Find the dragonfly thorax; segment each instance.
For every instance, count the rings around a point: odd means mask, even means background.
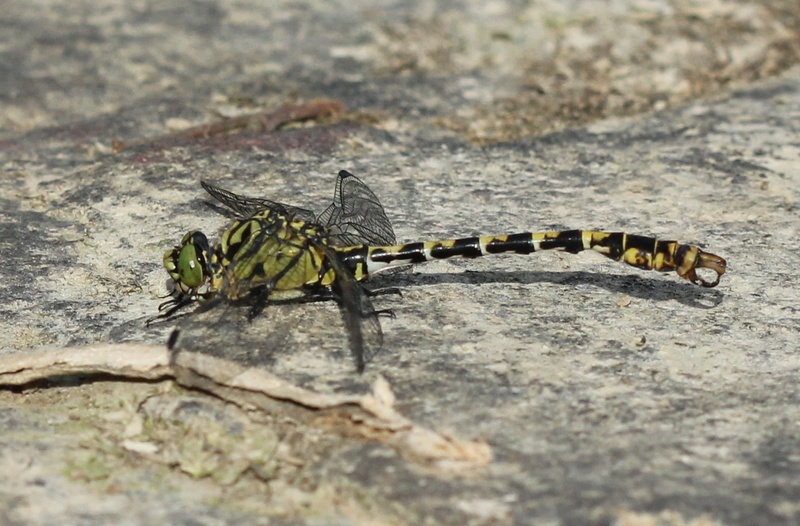
[[[211,256],[210,268],[216,271],[211,277],[210,288],[222,292],[231,300],[241,299],[256,289],[262,288],[270,294],[307,288],[330,286],[336,277],[327,259],[335,254],[327,248],[329,235],[325,227],[266,209],[248,218],[237,220],[222,234],[218,245]]]

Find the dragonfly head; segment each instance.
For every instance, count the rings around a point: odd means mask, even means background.
[[[202,232],[194,230],[189,232],[184,235],[180,244],[174,248],[164,252],[163,263],[174,283],[175,290],[180,293],[188,295],[197,295],[200,288],[209,283],[212,274],[209,262],[210,252],[207,238]]]

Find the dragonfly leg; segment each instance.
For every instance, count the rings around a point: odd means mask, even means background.
[[[364,290],[367,296],[372,297],[380,296],[385,295],[396,295],[402,297],[402,290],[397,287],[383,287],[370,290],[365,287],[364,286]]]
[[[304,291],[304,295],[296,300],[301,303],[321,302],[326,301],[332,301],[337,299],[337,296],[328,288],[315,287],[309,290]]]
[[[260,287],[252,292],[253,302],[247,316],[248,322],[250,322],[264,310],[268,302],[269,292],[267,287]]]
[[[146,320],[145,324],[147,328],[153,323],[159,320],[163,320],[168,319],[174,315],[178,311],[189,305],[195,301],[195,298],[190,296],[183,296],[164,302],[158,306],[158,310],[163,312],[157,316]]]
[[[396,319],[396,315],[393,309],[389,308],[389,309],[374,310],[371,312],[363,314],[365,317],[369,316],[373,316],[377,318],[380,317],[384,317],[392,319]]]

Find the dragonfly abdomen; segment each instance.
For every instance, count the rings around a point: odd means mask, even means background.
[[[393,246],[362,246],[339,249],[343,260],[354,272],[356,279],[362,280],[386,268],[401,266],[454,257],[473,258],[492,254],[509,253],[526,254],[547,250],[560,250],[572,253],[593,250],[613,259],[641,269],[661,271],[675,271],[682,277],[702,286],[712,287],[717,284],[726,267],[725,260],[715,255],[704,252],[698,247],[669,240],[661,240],[651,237],[627,234],[622,232],[609,232],[582,230],[567,230],[567,231],[533,232],[504,235],[474,237],[426,242],[417,242]],[[710,283],[697,275],[696,268],[708,268],[717,273],[717,279]]]

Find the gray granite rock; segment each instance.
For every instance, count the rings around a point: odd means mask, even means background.
[[[334,303],[271,306],[250,324],[243,308],[228,305],[182,321],[181,345],[270,370],[300,385],[324,392],[363,391],[378,373],[390,380],[400,410],[414,421],[464,439],[485,439],[495,452],[491,465],[448,477],[407,460],[386,445],[330,434],[280,414],[261,415],[162,383],[70,378],[0,392],[0,522],[10,524],[254,524],[491,524],[792,524],[800,521],[800,408],[796,258],[800,188],[800,69],[796,68],[800,11],[793,2],[728,3],[692,10],[665,2],[623,2],[614,10],[593,3],[403,2],[380,8],[369,2],[240,4],[224,2],[102,2],[91,4],[10,2],[0,17],[4,43],[0,58],[0,326],[2,354],[101,342],[165,344],[175,322],[145,327],[167,289],[161,256],[190,228],[216,235],[231,221],[208,206],[199,179],[239,192],[321,210],[329,202],[338,169],[360,176],[379,196],[402,242],[489,233],[576,228],[621,230],[698,244],[726,258],[730,269],[716,289],[700,289],[672,274],[637,271],[592,254],[543,254],[436,262],[370,284],[401,288],[402,294],[375,297],[376,308],[393,308],[397,319],[383,321],[384,347],[362,377],[354,373],[338,308]],[[265,133],[259,131],[157,144],[140,141],[218,119],[323,97],[340,100],[349,108],[345,115]],[[224,466],[238,466],[247,442],[275,444],[277,460],[217,476]],[[141,442],[183,446],[157,458],[141,453]],[[116,153],[113,140],[131,146]]]

